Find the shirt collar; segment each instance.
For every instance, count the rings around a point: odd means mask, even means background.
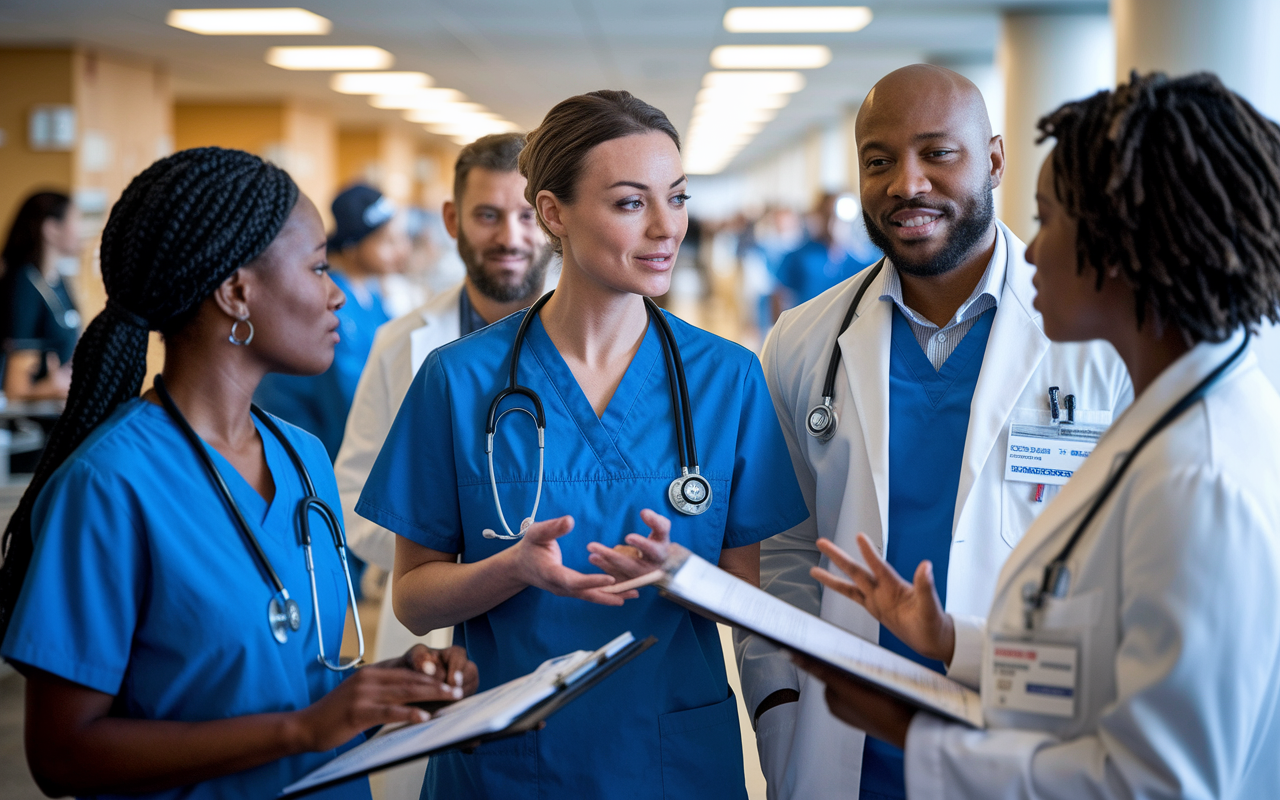
[[[1007,244],[1001,227],[997,225],[994,251],[982,276],[969,297],[958,309],[956,313],[944,328],[966,320],[972,313],[979,313],[997,305],[1004,288],[1007,269]],[[908,318],[922,324],[934,326],[905,304],[899,272],[887,255],[885,261],[885,279],[880,299],[894,302]],[[977,303],[983,297],[990,298],[987,302]]]

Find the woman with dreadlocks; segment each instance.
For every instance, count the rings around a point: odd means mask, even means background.
[[[373,725],[424,718],[409,702],[451,699],[478,680],[461,650],[429,651],[419,645],[402,658],[349,672],[337,658],[349,589],[339,529],[330,535],[314,495],[338,509],[337,489],[325,450],[314,437],[250,408],[253,391],[266,373],[319,374],[332,360],[342,294],[327,275],[324,233],[317,210],[285,172],[245,152],[208,148],[181,152],[157,162],[133,180],[113,209],[103,234],[100,263],[109,300],[77,345],[70,396],[27,492],[7,528],[0,600],[1,653],[27,677],[26,747],[32,773],[46,794],[270,798]],[[141,398],[149,329],[162,332],[166,346],[163,373]],[[315,571],[309,576],[299,537],[316,528]],[[333,797],[369,797],[367,780],[334,788]]]
[[[1113,344],[1131,372],[1136,398],[1013,551],[1001,573],[989,618],[970,621],[944,613],[925,569],[909,584],[862,542],[863,567],[827,543],[820,546],[852,581],[815,569],[822,582],[856,601],[919,653],[948,662],[950,676],[980,689],[986,731],[950,722],[864,689],[819,664],[802,664],[826,682],[828,705],[837,717],[905,749],[907,794],[912,798],[1274,798],[1280,786],[1280,619],[1273,599],[1280,574],[1280,400],[1249,348],[1250,332],[1276,315],[1280,294],[1280,129],[1208,73],[1176,79],[1134,75],[1128,85],[1062,106],[1038,125],[1057,144],[1042,168],[1036,197],[1042,226],[1026,255],[1036,266],[1037,307],[1053,340],[1105,339]]]

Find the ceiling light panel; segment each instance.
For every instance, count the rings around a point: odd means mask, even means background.
[[[417,123],[452,123],[474,118],[478,115],[487,113],[487,109],[482,105],[474,103],[453,103],[436,107],[409,110],[403,115],[406,120]]]
[[[727,11],[723,19],[725,31],[735,33],[850,32],[860,31],[872,21],[873,15],[870,9],[864,6],[811,6],[807,7],[736,7]]]
[[[717,69],[813,69],[825,66],[831,61],[831,50],[824,45],[725,45],[714,48],[710,57],[711,66]]]
[[[294,47],[272,47],[267,51],[266,61],[274,66],[291,70],[324,70],[331,71],[354,70],[386,70],[395,63],[392,54],[381,48],[368,46],[324,47],[298,46]]]
[[[729,91],[756,92],[763,94],[789,94],[797,92],[805,87],[805,79],[801,73],[792,71],[775,72],[757,71],[738,71],[734,72],[709,72],[704,77],[701,85],[705,88]]]
[[[404,110],[433,108],[452,103],[464,102],[466,98],[462,93],[454,89],[442,88],[427,88],[408,92],[373,96],[368,101],[374,108]]]
[[[362,95],[384,95],[409,93],[431,86],[434,80],[427,74],[420,72],[350,72],[334,74],[330,82],[330,88],[340,93]]]
[[[229,9],[174,9],[167,14],[166,23],[173,27],[204,35],[324,35],[330,33],[331,23],[327,18],[301,8],[235,8]]]

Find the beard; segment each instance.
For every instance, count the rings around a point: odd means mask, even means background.
[[[530,250],[513,249],[500,245],[489,248],[480,254],[471,244],[460,227],[457,238],[458,253],[465,266],[467,275],[475,289],[489,299],[503,304],[530,297],[541,289],[544,284],[548,265],[553,253],[549,244]],[[526,259],[529,265],[521,278],[514,278],[504,275],[492,275],[485,271],[485,257],[518,256]]]
[[[898,270],[915,277],[932,277],[948,273],[960,265],[984,238],[994,218],[994,205],[991,181],[988,177],[985,188],[967,198],[962,206],[952,203],[937,205],[914,199],[901,203],[886,213],[885,218],[904,209],[923,208],[939,211],[953,223],[941,249],[932,257],[923,257],[912,252],[913,248],[899,246],[864,209],[863,216],[869,238],[883,252],[887,255]]]

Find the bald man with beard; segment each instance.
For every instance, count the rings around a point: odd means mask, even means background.
[[[1116,352],[1106,343],[1051,343],[1043,332],[1022,242],[995,216],[992,193],[1005,171],[1003,138],[992,133],[983,97],[972,83],[953,71],[918,64],[892,72],[872,87],[855,121],[861,197],[867,231],[886,258],[831,290],[782,315],[765,344],[761,361],[811,516],[799,527],[761,543],[761,586],[775,596],[942,673],[948,666],[922,658],[880,627],[862,607],[819,584],[809,571],[828,562],[818,546],[840,548],[861,564],[857,534],[920,589],[933,586],[952,615],[985,616],[1004,559],[1066,478],[1025,468],[1006,480],[1011,424],[1025,424],[1050,433],[1067,423],[1063,407],[1069,394],[1074,424],[1105,428],[1133,399],[1128,375]],[[796,669],[786,655],[758,637],[738,635],[735,642],[747,709],[752,713],[770,798],[905,798],[902,751],[841,723],[827,710],[822,685]],[[839,362],[831,394],[824,398],[824,384],[835,350]],[[953,678],[976,685],[977,675],[951,674]],[[1050,387],[1059,403],[1055,420]]]

